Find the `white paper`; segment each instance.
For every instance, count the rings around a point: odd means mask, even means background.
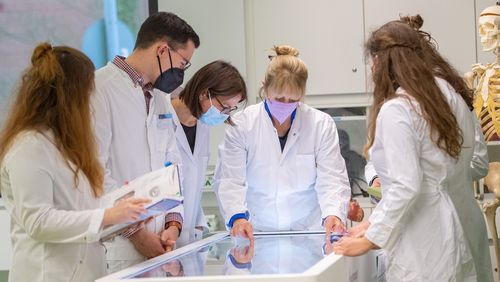
[[[178,166],[174,164],[167,167],[162,168],[146,174],[139,177],[118,189],[105,195],[101,199],[101,207],[108,208],[113,206],[120,201],[129,198],[147,198],[152,200],[146,207],[148,213],[140,217],[137,221],[114,225],[105,228],[101,233],[101,241],[107,240],[119,234],[128,228],[130,225],[135,224],[148,218],[166,214],[169,210],[183,203],[183,198],[181,194]]]

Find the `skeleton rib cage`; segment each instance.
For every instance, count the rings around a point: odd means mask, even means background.
[[[499,140],[500,134],[500,66],[493,64],[485,65],[475,65],[473,71],[476,77],[479,77],[479,82],[475,91],[474,109],[482,128],[486,141]]]

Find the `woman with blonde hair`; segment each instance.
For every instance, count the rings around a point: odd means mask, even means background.
[[[112,208],[99,209],[99,198],[103,193],[103,170],[97,159],[94,137],[92,133],[89,100],[93,89],[94,65],[84,54],[73,48],[61,46],[53,47],[47,43],[42,43],[35,48],[31,58],[31,65],[24,74],[13,105],[0,136],[0,189],[7,209],[11,217],[11,235],[13,247],[13,261],[8,281],[92,281],[106,274],[104,249],[98,241],[100,232],[104,226],[135,220],[145,211],[143,206],[148,199],[132,199],[121,202]]]
[[[298,56],[298,51],[292,47],[283,45],[272,48],[277,53],[271,60],[268,66],[261,91],[263,102],[248,107],[241,112],[234,115],[233,121],[236,126],[226,126],[225,138],[219,149],[219,157],[215,177],[215,187],[221,211],[232,234],[253,238],[253,230],[261,231],[320,230],[324,228],[328,239],[331,231],[344,231],[346,216],[350,195],[350,189],[345,164],[340,153],[339,140],[335,123],[330,116],[303,103],[308,73],[306,65]]]

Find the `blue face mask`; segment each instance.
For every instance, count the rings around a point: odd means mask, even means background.
[[[199,119],[202,122],[210,126],[215,126],[223,123],[229,116],[228,114],[224,114],[220,111],[213,105],[212,100],[210,96],[210,93],[208,93],[211,106],[206,113],[202,114]]]

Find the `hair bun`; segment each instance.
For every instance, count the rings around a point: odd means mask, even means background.
[[[34,50],[31,59],[34,71],[39,78],[46,81],[52,81],[58,76],[63,74],[62,70],[53,48],[49,43],[45,42],[39,44]]]
[[[52,47],[49,43],[45,42],[42,42],[44,43],[40,43],[34,50],[31,59],[32,64],[34,65],[36,64],[50,52],[48,51],[52,51]]]
[[[418,31],[420,30],[420,29],[423,25],[424,21],[422,17],[418,14],[417,14],[413,16],[400,16],[400,20],[405,23],[407,24],[414,29]]]
[[[288,55],[298,57],[299,53],[299,51],[293,47],[288,45],[277,45],[279,46],[275,46],[271,49],[276,53],[277,56],[281,56]]]

